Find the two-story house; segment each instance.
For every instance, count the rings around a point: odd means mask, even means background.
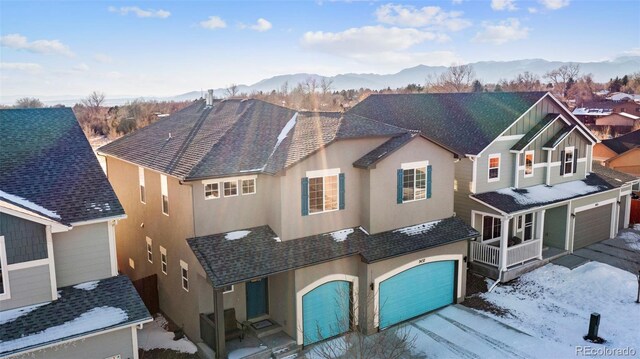
[[[550,93],[531,92],[527,93],[485,93],[372,95],[351,109],[348,113],[412,130],[416,130],[429,139],[453,150],[460,158],[455,170],[455,213],[480,232],[481,236],[470,244],[471,269],[492,278],[507,281],[560,255],[614,236],[620,228],[627,227],[629,222],[631,185],[638,182],[636,178],[592,164],[592,150],[597,138],[558,101]]]
[[[61,358],[138,358],[137,327],[152,319],[127,276],[118,276],[116,262],[115,224],[126,217],[123,209],[100,166],[71,109],[67,108],[0,110],[0,357]]]
[[[371,333],[443,306],[464,300],[468,240],[480,234],[454,215],[453,188],[456,155],[451,149],[403,128],[349,114],[299,112],[257,100],[214,100],[209,96],[172,115],[100,148],[99,152],[107,157],[107,174],[128,215],[117,227],[119,269],[134,279],[157,273],[161,310],[193,340],[214,349],[218,358],[225,355],[225,312],[233,309],[237,319],[258,333],[264,328],[278,328],[297,345],[308,345],[349,331],[356,325]]]

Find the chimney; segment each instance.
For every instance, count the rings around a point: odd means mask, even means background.
[[[208,92],[206,98],[206,105],[209,106],[213,106],[213,100],[214,96],[213,93],[213,89],[208,89]]]

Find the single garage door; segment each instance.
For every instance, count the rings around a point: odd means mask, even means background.
[[[602,240],[608,239],[610,235],[611,223],[611,216],[612,204],[608,204],[581,212],[576,213],[574,232],[574,250],[584,247]]]
[[[303,327],[304,345],[308,345],[319,341],[337,336],[349,330],[350,314],[351,310],[350,306],[351,290],[350,282],[344,281],[332,281],[319,286],[314,289],[303,296],[302,300],[303,312]]]
[[[456,296],[455,290],[456,276],[456,261],[438,261],[417,266],[400,273],[380,283],[379,294],[380,328],[381,329],[453,303]]]

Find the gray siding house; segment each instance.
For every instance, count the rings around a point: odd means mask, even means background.
[[[507,281],[556,257],[615,235],[618,230],[629,225],[631,187],[639,179],[592,163],[592,149],[598,139],[558,101],[548,92],[523,93],[485,93],[386,95],[372,95],[354,107],[349,113],[420,132],[425,137],[450,148],[461,158],[456,164],[454,187],[456,216],[461,218],[482,234],[470,244],[470,269],[491,278]]]
[[[100,167],[70,108],[0,110],[0,357],[69,358],[73,357],[120,358],[138,358],[137,326],[152,319],[127,276],[118,276],[116,261],[115,223],[127,217]]]

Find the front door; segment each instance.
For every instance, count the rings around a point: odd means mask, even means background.
[[[247,282],[246,287],[246,295],[247,317],[249,319],[255,318],[268,313],[268,282],[267,278],[263,278],[263,279]]]

